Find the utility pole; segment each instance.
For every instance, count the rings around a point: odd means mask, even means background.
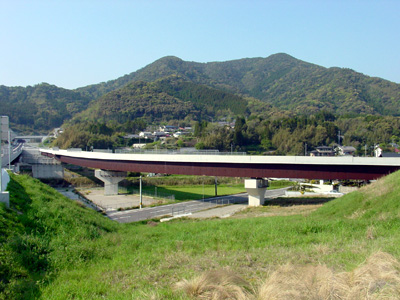
[[[140,183],[139,189],[140,191],[140,209],[142,209],[142,203],[143,205],[142,198],[142,175],[140,175],[139,183]]]
[[[341,145],[340,142],[340,131],[339,129],[338,136],[338,145],[340,146]]]
[[[8,130],[8,148],[9,152],[8,155],[9,153],[8,158],[9,158],[8,163],[9,161],[8,165],[9,167],[7,168],[11,169],[11,132],[12,131]]]
[[[2,191],[2,151],[1,147],[2,141],[2,125],[0,121],[0,194]]]
[[[215,177],[215,197],[219,196],[218,195],[217,190],[217,177]]]

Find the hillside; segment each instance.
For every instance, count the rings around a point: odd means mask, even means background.
[[[301,215],[244,218],[236,219],[215,219],[200,221],[184,219],[166,223],[153,221],[130,224],[117,224],[63,197],[49,187],[27,176],[12,176],[10,187],[12,211],[0,206],[0,299],[7,299],[199,299],[210,299],[213,292],[216,299],[364,299],[396,299],[400,291],[400,247],[399,218],[400,172],[396,172],[358,191],[329,202],[311,214]],[[276,207],[250,208],[265,212]]]
[[[40,294],[40,287],[52,281],[58,270],[67,269],[73,266],[81,266],[95,258],[104,255],[96,250],[94,242],[106,234],[116,230],[116,225],[93,210],[83,207],[63,196],[53,189],[37,180],[25,175],[12,175],[7,188],[10,192],[10,203],[11,209],[6,209],[3,203],[0,203],[0,299],[36,299]]]
[[[11,128],[18,131],[47,133],[51,129],[61,126],[67,120],[71,118],[77,113],[87,108],[90,98],[83,96],[76,92],[44,83],[35,86],[21,87],[12,87],[0,86],[0,115],[5,115],[9,116],[10,124]]]
[[[349,69],[333,68],[325,68],[296,59],[286,54],[277,54],[264,58],[249,58],[223,62],[198,63],[184,61],[176,57],[164,57],[141,69],[118,79],[77,89],[77,91],[94,98],[121,87],[132,81],[153,81],[169,75],[178,75],[188,81],[231,92],[259,99],[281,109],[289,110],[299,113],[310,113],[325,109],[339,114],[354,113],[365,113],[389,115],[400,115],[400,85],[381,79],[366,76]]]
[[[250,98],[254,101],[260,101],[266,105],[250,104],[261,113],[273,107],[276,111],[299,114],[312,114],[324,110],[338,115],[355,114],[374,114],[400,116],[400,85],[378,78],[369,77],[349,69],[333,68],[326,68],[302,61],[282,53],[263,58],[248,58],[222,62],[197,63],[184,61],[176,57],[170,56],[162,58],[137,71],[114,80],[77,89],[72,91],[47,84],[40,84],[33,87],[10,87],[0,86],[0,114],[8,115],[13,129],[28,132],[45,132],[62,124],[87,108],[90,101],[100,99],[98,104],[92,105],[92,111],[106,107],[107,100],[112,112],[96,111],[106,119],[130,120],[137,116],[144,116],[148,119],[158,120],[162,119],[183,118],[187,115],[192,116],[213,118],[217,115],[226,115],[230,116],[243,115],[246,110],[243,98]],[[158,81],[172,76],[181,80],[180,85],[169,80],[163,82],[162,87]],[[127,98],[134,99],[136,108],[131,107],[132,101]],[[122,112],[121,116],[116,117],[118,110]],[[124,95],[125,103],[119,97]],[[120,105],[127,104],[127,108]]]
[[[229,117],[227,116],[246,115],[248,112],[248,101],[240,97],[233,94],[183,80],[183,78],[172,75],[152,82],[136,81],[128,84],[122,88],[109,93],[94,101],[85,112],[77,116],[77,118],[107,121],[111,120],[115,120],[121,123],[138,118],[143,118],[151,122],[156,122],[172,120],[182,120],[188,117],[192,120],[198,120],[203,118],[210,119],[220,116]]]

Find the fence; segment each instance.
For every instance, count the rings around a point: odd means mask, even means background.
[[[228,205],[234,203],[228,198],[223,199],[217,198],[219,199],[196,200],[172,204],[170,205],[153,207],[149,207],[142,209],[137,209],[139,204],[132,202],[127,202],[115,203],[108,205],[102,205],[103,210],[128,209],[134,209],[135,217],[134,215],[135,221],[157,218],[164,216],[174,216],[185,215],[200,211],[206,210],[212,208],[223,205]]]
[[[154,198],[158,198],[171,200],[175,200],[175,195],[173,194],[171,194],[160,192],[157,191],[157,187],[156,186],[154,192],[142,190],[142,195]],[[127,188],[121,187],[120,186],[119,191],[120,193],[125,194],[133,194],[140,195],[140,190],[132,190],[130,193]]]

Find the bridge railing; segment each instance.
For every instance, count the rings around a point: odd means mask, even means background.
[[[202,150],[170,149],[130,149],[126,148],[122,149],[93,149],[89,151],[85,151],[84,149],[78,148],[68,148],[67,151],[70,152],[95,152],[104,153],[127,154],[168,154],[175,155],[173,154],[182,155],[242,155],[247,155],[247,152],[221,152],[218,150]],[[61,150],[56,147],[51,150]]]
[[[173,154],[182,155],[246,155],[246,152],[221,152],[218,150],[197,150],[187,151],[179,149],[176,150],[164,149],[145,150],[141,149],[116,149],[115,148],[114,153],[118,153],[129,154],[129,153],[136,154],[164,154],[175,155]]]

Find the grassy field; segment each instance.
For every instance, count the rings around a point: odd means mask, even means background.
[[[0,299],[230,299],[366,299],[379,299],[397,299],[400,292],[400,267],[398,261],[400,257],[400,173],[396,172],[358,191],[329,202],[310,214],[266,217],[250,217],[233,219],[216,219],[201,221],[183,219],[167,223],[143,222],[128,224],[116,224],[99,215],[68,200],[40,182],[25,176],[13,176],[9,187],[13,211],[0,206],[1,233],[0,272],[1,278]],[[261,207],[263,213],[276,207]]]
[[[213,197],[215,196],[215,184],[183,184],[186,178],[190,182],[202,177],[196,176],[179,176],[179,179],[173,179],[178,183],[177,185],[163,184],[156,186],[149,185],[143,186],[143,191],[149,192],[153,195],[157,194],[160,195],[174,195],[176,201],[196,200]],[[235,182],[237,180],[227,183],[218,184],[217,189],[217,195],[220,196],[242,193],[246,192],[243,181],[238,179],[239,183]],[[274,189],[286,187],[293,185],[293,182],[281,180],[283,181],[273,181],[268,189]],[[138,187],[130,187],[126,189],[130,193],[138,193]],[[167,183],[171,183],[171,179],[167,178],[168,179]],[[163,181],[156,181],[160,184]]]

